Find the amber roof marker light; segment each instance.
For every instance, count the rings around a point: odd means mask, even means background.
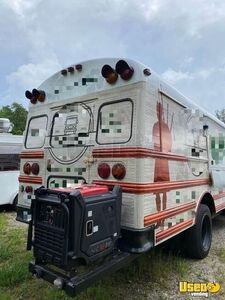
[[[150,76],[151,74],[151,73],[150,69],[146,68],[143,70],[144,75],[146,76]]]
[[[116,82],[118,78],[118,74],[116,72],[111,66],[106,64],[106,65],[103,66],[101,72],[102,75],[106,80],[109,84],[112,84]]]
[[[45,100],[46,95],[44,91],[42,90],[33,89],[32,92],[31,92],[27,90],[25,93],[26,98],[28,98],[32,104],[36,104],[38,102],[36,101],[42,102],[46,101]]]
[[[40,102],[44,102],[45,98],[46,95],[44,91],[42,90],[33,89],[32,91],[32,95],[33,94],[35,98],[38,98],[36,99]]]
[[[127,62],[123,60],[119,60],[116,65],[116,72],[120,75],[123,80],[128,80],[133,76],[134,70],[131,66],[129,66]]]

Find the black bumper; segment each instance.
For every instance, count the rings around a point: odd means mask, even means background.
[[[46,265],[36,264],[32,261],[29,265],[29,270],[32,274],[49,282],[55,285],[59,289],[63,289],[69,296],[73,297],[79,294],[83,290],[87,288],[96,281],[111,273],[116,271],[125,266],[135,259],[139,255],[132,254],[125,252],[119,252],[114,255],[108,260],[99,266],[97,266],[93,269],[86,273],[81,275],[82,276],[77,275],[73,277],[68,277],[49,268]]]

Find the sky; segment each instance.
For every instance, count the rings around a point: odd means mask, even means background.
[[[108,57],[126,57],[142,62],[156,72],[186,96],[212,113],[225,107],[225,1],[221,0],[99,0],[92,1],[86,0],[0,0],[0,106],[9,105],[15,101],[20,103],[27,107],[28,101],[24,96],[24,91],[38,87],[42,82],[54,73],[66,66],[93,58]]]

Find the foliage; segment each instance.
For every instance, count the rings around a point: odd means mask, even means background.
[[[8,118],[10,121],[14,126],[12,132],[13,134],[18,135],[22,135],[25,128],[27,116],[28,112],[27,111],[21,104],[14,102],[11,106],[7,105],[8,106],[3,106],[0,110],[0,118]]]
[[[225,109],[221,109],[223,110],[218,110],[214,113],[216,113],[216,117],[220,120],[225,123]]]

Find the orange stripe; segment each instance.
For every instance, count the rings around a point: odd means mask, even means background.
[[[221,211],[219,210],[225,209],[225,203],[223,203],[216,206],[216,212]]]
[[[196,207],[196,203],[194,200],[194,202],[183,204],[179,205],[179,206],[164,210],[165,211],[160,211],[160,212],[149,215],[144,218],[144,226],[147,226],[163,220],[187,211],[192,209]]]
[[[92,155],[96,158],[118,157],[135,157],[133,158],[147,157],[162,158],[171,160],[182,161],[188,161],[187,157],[186,157],[182,155],[165,152],[161,152],[146,148],[140,147],[127,147],[125,148],[117,148],[97,149],[93,150]]]
[[[221,193],[213,195],[214,200],[217,200],[222,198],[225,197],[225,192]]]
[[[20,157],[21,158],[43,158],[44,156],[44,151],[30,151],[28,152],[21,152]]]
[[[42,177],[37,177],[39,176],[34,177],[26,176],[19,176],[18,180],[20,181],[18,182],[33,183],[38,184],[42,184]]]
[[[168,229],[161,231],[156,234],[156,242],[158,242],[168,237],[185,229],[189,227],[193,224],[193,220],[190,219],[185,221],[168,228]]]
[[[209,185],[210,182],[209,179],[194,179],[196,180],[176,181],[168,182],[164,182],[146,183],[148,184],[140,183],[132,183],[122,182],[112,181],[94,180],[93,183],[101,185],[106,185],[111,187],[117,185],[121,186],[123,192],[130,193],[138,194],[143,193],[153,193],[170,190],[179,189],[196,186],[205,185]]]

